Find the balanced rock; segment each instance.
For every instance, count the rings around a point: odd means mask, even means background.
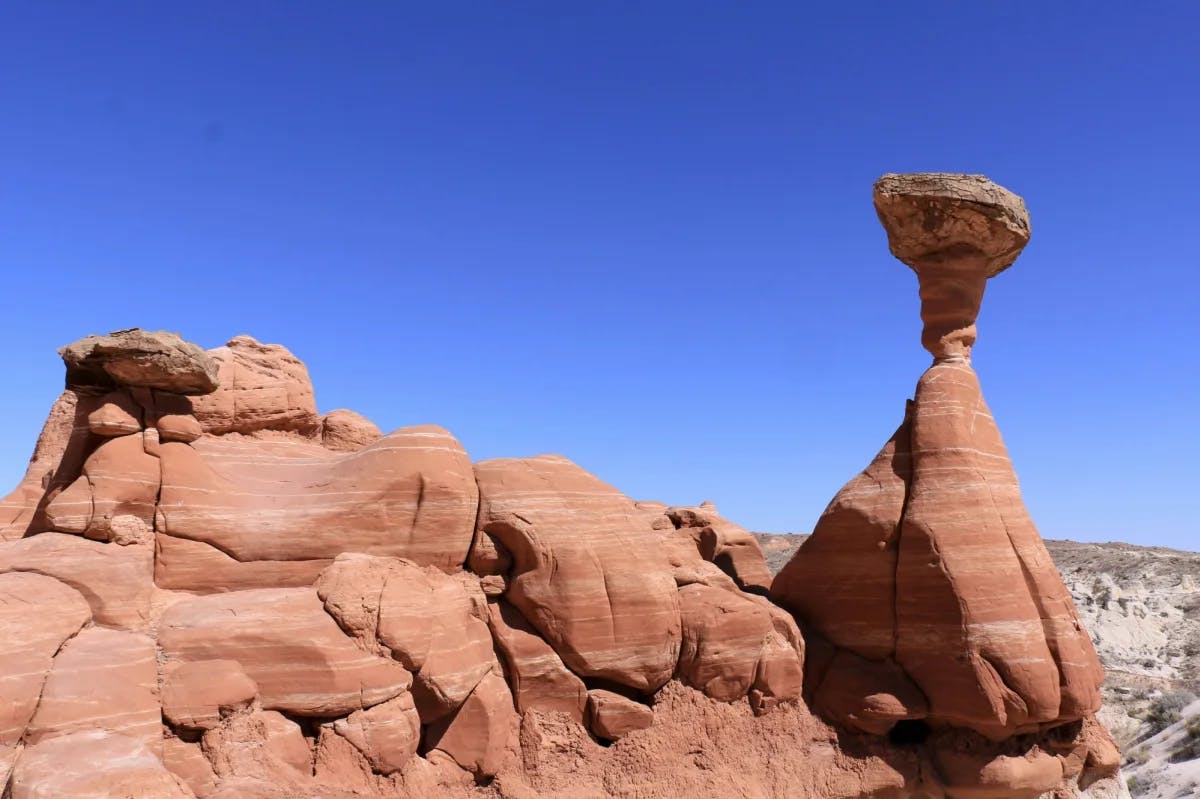
[[[1021,199],[979,176],[934,175],[886,176],[876,184],[876,207],[894,253],[917,271],[925,326],[922,340],[936,360],[921,379],[903,424],[865,472],[838,492],[811,536],[775,580],[771,595],[818,635],[855,656],[879,664],[871,673],[894,687],[882,704],[848,694],[877,680],[849,680],[847,668],[827,668],[824,683],[808,685],[820,708],[841,708],[839,722],[877,733],[882,722],[925,718],[929,723],[969,728],[996,739],[1081,719],[1099,710],[1101,671],[1090,641],[1021,499],[1016,477],[969,360],[976,336],[975,321],[986,280],[1011,264],[1028,239],[1028,221]],[[820,700],[827,690],[837,699]]]
[[[199,347],[183,340],[176,334],[163,331],[153,332],[135,328],[98,336],[89,336],[64,347],[59,352],[67,368],[66,387],[86,390],[107,389],[117,386],[126,386],[158,389],[186,395],[212,393],[218,386],[217,364]]]

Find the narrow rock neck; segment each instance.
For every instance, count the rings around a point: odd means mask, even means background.
[[[934,356],[935,362],[947,360],[970,360],[971,349],[976,341],[976,320],[981,304],[988,275],[988,264],[983,257],[965,257],[947,261],[927,260],[915,265],[918,276],[921,302],[921,316],[923,323],[922,344]]]

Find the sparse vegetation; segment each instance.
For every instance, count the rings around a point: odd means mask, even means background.
[[[1183,744],[1169,758],[1170,762],[1177,763],[1196,759],[1200,759],[1200,718],[1193,718],[1186,726]]]
[[[1143,719],[1149,726],[1150,730],[1147,737],[1151,737],[1182,719],[1181,710],[1196,699],[1196,695],[1189,691],[1183,690],[1177,690],[1165,693],[1152,700]]]

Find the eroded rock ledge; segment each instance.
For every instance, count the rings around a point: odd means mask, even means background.
[[[318,414],[308,371],[287,349],[242,336],[206,352],[172,334],[128,330],[65,346],[67,388],[52,409],[21,485],[0,502],[0,625],[11,648],[0,666],[0,782],[11,799],[57,796],[218,797],[640,796],[939,797],[1065,797],[1114,783],[1118,752],[1096,721],[1100,667],[1020,498],[1013,471],[968,361],[984,282],[1015,259],[1029,234],[1020,199],[980,177],[888,175],[876,186],[876,204],[896,253],[918,272],[931,366],[899,429],[872,464],[837,495],[807,543],[773,583],[755,539],[708,504],[686,508],[632,500],[559,455],[472,463],[460,443],[442,427],[409,427],[386,434],[353,411]]]

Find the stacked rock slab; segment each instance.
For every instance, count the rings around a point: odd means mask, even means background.
[[[1022,199],[980,176],[943,174],[887,175],[875,184],[875,205],[895,256],[914,269],[919,280],[924,344],[935,360],[920,380],[900,426],[871,464],[836,495],[807,541],[772,583],[771,598],[796,613],[814,647],[807,691],[818,709],[839,724],[877,734],[889,732],[902,722],[920,721],[932,728],[965,728],[995,741],[1080,721],[1099,710],[1102,672],[1088,636],[1021,499],[1016,476],[969,359],[986,280],[1011,265],[1029,238],[1029,220]]]

